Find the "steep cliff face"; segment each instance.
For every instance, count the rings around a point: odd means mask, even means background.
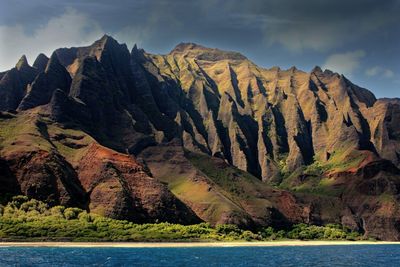
[[[25,110],[42,105],[49,103],[50,100],[53,93],[57,88],[68,93],[71,82],[71,79],[68,73],[58,60],[56,54],[53,54],[48,62],[46,67],[44,71],[39,74],[32,83],[28,86],[26,94],[22,100],[18,107],[19,110]]]
[[[23,97],[26,93],[27,85],[31,83],[37,74],[37,70],[29,66],[26,57],[23,55],[14,68],[8,71],[2,75],[0,82],[0,110],[4,111],[11,110],[15,110],[18,106]]]
[[[400,99],[379,99],[370,111],[369,115],[369,119],[371,131],[371,138],[374,145],[377,151],[381,157],[392,161],[395,165],[400,166],[400,127],[399,123],[400,115]]]
[[[190,101],[192,111],[182,104],[181,107],[191,119],[187,119],[188,127],[183,126],[184,135],[190,136],[184,146],[191,151],[193,145],[212,155],[220,155],[232,164],[265,180],[279,182],[282,178],[279,171],[292,172],[301,166],[310,164],[315,160],[326,162],[334,152],[345,149],[374,151],[368,122],[364,114],[370,112],[376,100],[372,93],[354,85],[344,77],[329,71],[322,72],[318,66],[308,74],[294,68],[284,71],[278,68],[264,69],[257,66],[238,53],[220,51],[192,44],[180,44],[169,54],[164,56],[154,55],[145,55],[148,61],[143,65],[164,83],[178,85],[185,94],[186,101]]]
[[[247,227],[271,225],[280,226],[298,222],[321,224],[333,222],[340,223],[378,238],[399,240],[400,128],[400,99],[376,99],[372,93],[353,84],[344,76],[316,67],[309,73],[292,68],[286,70],[261,68],[239,53],[207,48],[193,43],[181,43],[167,55],[152,55],[134,46],[131,52],[108,35],[87,47],[57,49],[50,58],[40,54],[31,68],[23,56],[14,69],[0,74],[0,191],[2,195],[22,193],[51,203],[78,206],[107,216],[141,222],[158,220],[185,223],[204,221],[215,223],[233,223]]]

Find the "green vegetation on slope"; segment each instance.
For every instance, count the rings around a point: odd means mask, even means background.
[[[6,148],[8,153],[11,153],[11,151],[16,151],[21,150],[30,151],[35,149],[39,149],[47,151],[50,151],[51,145],[42,135],[45,125],[39,120],[33,117],[35,116],[30,114],[26,114],[23,116],[18,116],[10,115],[10,117],[6,119],[0,118],[0,150]]]
[[[357,169],[367,156],[364,152],[347,149],[339,149],[333,152],[329,160],[325,162],[319,161],[317,156],[314,158],[314,162],[307,166],[302,166],[291,173],[285,173],[283,180],[279,187],[286,190],[301,193],[312,194],[322,196],[327,196],[336,197],[341,195],[344,189],[342,184],[336,185],[335,180],[329,177],[328,173],[345,172],[353,169]]]
[[[220,164],[220,166],[216,166],[217,163],[212,160],[214,159],[206,155],[187,152],[186,156],[194,166],[200,170],[215,183],[222,188],[228,192],[232,197],[248,199],[254,197],[254,194],[250,194],[260,188],[265,188],[269,185],[264,184],[257,178],[246,172],[240,170],[235,167],[231,166],[227,164]]]
[[[298,193],[302,193],[321,196],[324,197],[335,197],[340,196],[344,189],[342,185],[335,186],[335,179],[325,176],[323,171],[318,167],[318,162],[306,167],[301,167],[299,168],[286,178],[283,180],[279,187],[283,189]]]
[[[30,114],[28,113],[16,116],[17,115],[9,114],[4,119],[4,112],[2,118],[0,115],[0,154],[10,154],[15,151],[22,152],[41,150],[49,152],[55,150],[70,162],[79,161],[88,146],[93,140],[90,136],[79,130],[65,128],[61,128],[59,124],[50,123],[47,118],[39,116],[37,119],[37,114]]]
[[[256,233],[247,230],[243,230],[234,225],[219,225],[212,227],[207,223],[186,226],[168,223],[148,224],[135,224],[131,222],[107,218],[91,214],[77,208],[67,208],[60,206],[50,207],[42,202],[22,196],[16,196],[5,206],[0,206],[0,240],[32,240],[85,241],[201,241],[232,241],[237,240],[254,241],[282,239],[286,238],[308,240],[313,239],[336,240],[356,240],[361,239],[360,234],[337,225],[315,226],[310,226],[300,223],[287,231],[277,231],[270,227],[262,229]]]

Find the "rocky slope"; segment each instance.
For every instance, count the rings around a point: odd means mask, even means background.
[[[151,221],[232,223],[248,227],[271,225],[280,226],[301,222],[317,224],[340,223],[378,238],[400,240],[399,194],[400,184],[400,99],[376,99],[371,92],[353,84],[342,75],[316,67],[309,73],[292,68],[288,70],[261,68],[239,53],[207,48],[193,43],[181,43],[166,55],[152,55],[135,46],[131,51],[107,35],[87,47],[57,49],[49,58],[40,54],[31,68],[23,56],[14,68],[2,74],[0,82],[0,191],[1,195],[22,193],[51,203],[82,207],[107,216],[143,222]]]

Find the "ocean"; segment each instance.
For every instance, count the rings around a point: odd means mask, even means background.
[[[274,247],[200,247],[178,248],[86,248],[40,247],[0,247],[0,266],[131,266],[197,266],[201,267],[210,266],[311,266],[369,266],[373,267],[380,266],[400,266],[400,245],[339,245],[329,246],[296,246]]]

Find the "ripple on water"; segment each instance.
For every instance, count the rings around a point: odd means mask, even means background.
[[[400,258],[400,245],[353,245],[337,246],[267,247],[202,247],[180,248],[78,248],[34,247],[0,247],[0,265],[35,266],[297,266],[374,266],[399,266]]]

